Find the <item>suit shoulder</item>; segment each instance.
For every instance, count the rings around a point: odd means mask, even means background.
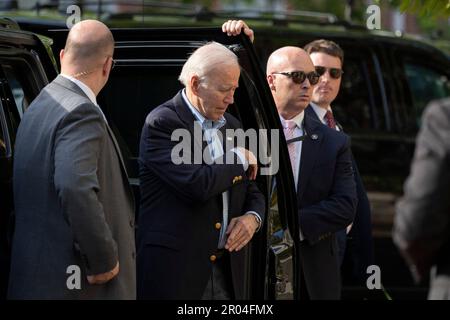
[[[145,125],[153,127],[156,126],[158,127],[161,126],[167,127],[169,123],[178,123],[180,120],[175,109],[175,106],[172,99],[163,103],[152,110],[147,116],[145,121]]]
[[[346,133],[332,129],[327,126],[322,124],[322,126],[320,126],[320,128],[324,134],[324,136],[328,139],[335,141],[335,143],[344,144],[344,145],[349,144],[350,140],[350,138]]]
[[[44,118],[50,115],[52,119],[60,118],[84,116],[90,114],[103,118],[101,110],[90,100],[85,96],[76,93],[70,90],[60,86],[52,82],[45,87],[30,105],[25,114],[28,114],[32,117]]]

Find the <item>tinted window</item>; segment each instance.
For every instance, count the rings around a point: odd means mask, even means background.
[[[44,85],[45,84],[39,84],[39,77],[36,70],[32,68],[25,58],[15,57],[0,57],[0,62],[1,66],[0,71],[1,93],[5,99],[4,100],[4,110],[12,144],[14,143],[15,135],[17,131],[21,118],[31,102],[36,96]]]
[[[448,77],[442,72],[427,67],[412,63],[405,63],[405,72],[412,96],[416,117],[416,123],[420,125],[420,118],[423,111],[427,104],[432,100],[450,96],[450,83]]]
[[[105,112],[108,119],[109,124],[112,128],[118,140],[125,158],[129,160],[127,164],[130,171],[130,177],[137,177],[137,166],[136,159],[139,153],[139,143],[141,132],[145,119],[149,112],[162,103],[173,97],[182,86],[177,79],[182,66],[142,66],[138,67],[126,66],[118,66],[114,70],[108,83],[99,97],[99,104]]]
[[[19,81],[16,73],[12,66],[4,66],[4,72],[8,82],[10,88],[12,92],[16,107],[21,119],[23,114],[27,107],[28,107],[29,103],[25,95],[23,88],[23,84]]]
[[[359,131],[370,130],[374,128],[379,129],[382,127],[380,119],[380,112],[381,108],[376,108],[375,103],[373,90],[370,79],[369,67],[366,61],[359,59],[347,59],[344,63],[344,72],[342,79],[340,92],[336,100],[333,104],[333,109],[338,120],[346,131]]]

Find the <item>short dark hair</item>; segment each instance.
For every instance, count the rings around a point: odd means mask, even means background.
[[[309,54],[311,54],[315,52],[320,52],[339,58],[341,62],[341,65],[343,65],[344,59],[344,52],[340,46],[331,40],[319,39],[320,40],[315,40],[309,43],[304,46],[304,50]]]

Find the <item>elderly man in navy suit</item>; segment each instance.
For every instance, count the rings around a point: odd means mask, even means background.
[[[244,279],[245,247],[260,227],[265,214],[265,200],[252,180],[256,177],[257,166],[253,153],[243,148],[230,148],[220,140],[220,136],[225,137],[229,130],[241,127],[239,121],[225,111],[233,101],[233,95],[238,85],[240,70],[236,55],[221,44],[213,42],[199,48],[189,58],[183,67],[179,78],[185,87],[175,97],[154,109],[147,117],[141,136],[140,156],[141,201],[138,234],[138,257],[137,262],[138,284],[138,299],[244,299]],[[191,144],[188,150],[183,150],[182,158],[188,160],[180,162],[174,155],[178,142],[171,137],[176,130],[186,133]],[[205,139],[197,139],[199,131]],[[195,159],[195,153],[200,154],[200,159]]]

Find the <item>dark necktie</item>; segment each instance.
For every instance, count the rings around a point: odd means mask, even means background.
[[[333,129],[336,129],[336,123],[332,113],[330,110],[327,110],[327,111],[324,118],[326,118],[325,119],[327,126]]]

